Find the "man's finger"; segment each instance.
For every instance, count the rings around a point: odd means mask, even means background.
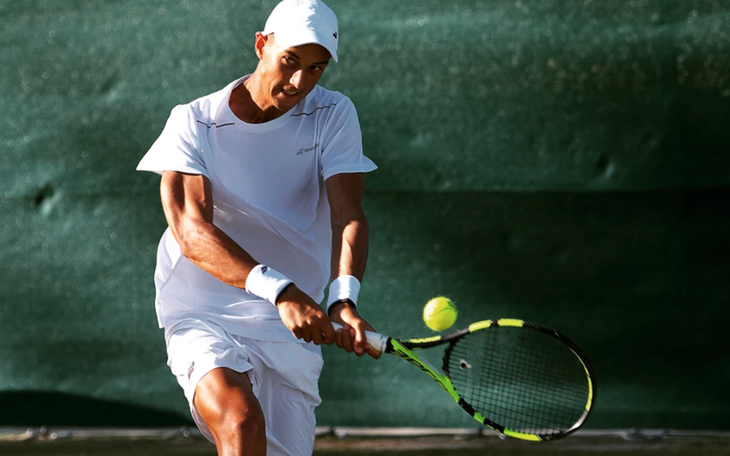
[[[323,323],[322,333],[323,335],[323,343],[330,345],[336,341],[336,333],[330,321],[325,320]]]
[[[367,344],[366,351],[366,353],[370,356],[375,359],[379,359],[381,357],[382,353],[371,346],[372,345]]]
[[[302,339],[302,333],[301,329],[297,327],[291,330],[293,335],[298,339]]]
[[[354,349],[353,344],[354,340],[352,330],[352,329],[348,327],[341,330],[340,329],[340,333],[342,338],[342,347],[346,352],[351,353]]]
[[[368,344],[366,338],[365,331],[358,327],[355,331],[355,337],[354,350],[358,356],[362,356],[366,351]]]
[[[311,332],[309,328],[308,328],[301,330],[302,337],[301,338],[306,342],[312,342]]]
[[[312,342],[316,345],[321,345],[322,343],[323,338],[321,330],[317,328],[313,328],[310,330]]]

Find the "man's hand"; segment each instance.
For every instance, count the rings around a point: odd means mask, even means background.
[[[382,354],[367,343],[365,331],[374,331],[371,325],[360,316],[355,307],[349,301],[343,301],[332,305],[330,309],[330,320],[343,324],[343,329],[336,331],[336,345],[349,353],[354,351],[358,357],[366,353],[373,358],[378,359]]]
[[[292,283],[282,291],[277,300],[277,305],[281,319],[285,325],[298,339],[302,339],[307,342],[312,342],[317,345],[324,344],[331,345],[336,339],[335,331],[330,321],[317,303]]]

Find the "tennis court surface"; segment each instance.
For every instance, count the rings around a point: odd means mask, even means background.
[[[607,455],[628,456],[651,455],[696,456],[724,456],[730,454],[730,432],[693,432],[653,430],[644,431],[630,430],[597,431],[593,430],[580,431],[565,439],[553,442],[537,443],[501,438],[492,432],[466,429],[401,429],[319,428],[314,455],[325,456],[351,455],[404,456],[465,456],[488,455],[511,456],[523,455],[556,456]],[[0,456],[80,456],[165,455],[212,456],[216,454],[214,447],[195,431],[187,429],[125,430],[63,429],[7,429],[0,429]]]

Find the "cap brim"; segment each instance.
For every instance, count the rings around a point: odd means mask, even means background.
[[[285,48],[295,47],[310,44],[317,44],[325,48],[329,53],[332,59],[338,63],[338,59],[335,42],[327,37],[321,36],[311,30],[300,31],[293,33],[286,31],[275,32],[276,39],[276,43]]]

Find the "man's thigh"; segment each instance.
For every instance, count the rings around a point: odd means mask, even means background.
[[[194,399],[194,409],[209,431],[213,436],[220,454],[266,454],[267,440],[264,413],[255,395],[247,373],[240,373],[224,367],[214,369],[207,373],[197,384]]]
[[[263,411],[266,424],[269,456],[284,455],[310,455],[313,447],[315,423],[314,409],[320,402],[317,384],[322,365],[321,350],[310,344],[250,340],[240,336],[228,334],[218,326],[204,322],[192,321],[188,324],[179,325],[172,331],[166,332],[168,351],[168,363],[183,389],[188,400],[194,420],[203,434],[214,443],[213,434],[206,423],[210,418],[203,420],[206,411],[198,410],[199,401],[195,398],[201,393],[200,384],[205,388],[205,396],[200,398],[211,402],[211,407],[221,407],[211,393],[226,386],[213,371],[227,369],[238,379],[240,389],[249,386]]]

